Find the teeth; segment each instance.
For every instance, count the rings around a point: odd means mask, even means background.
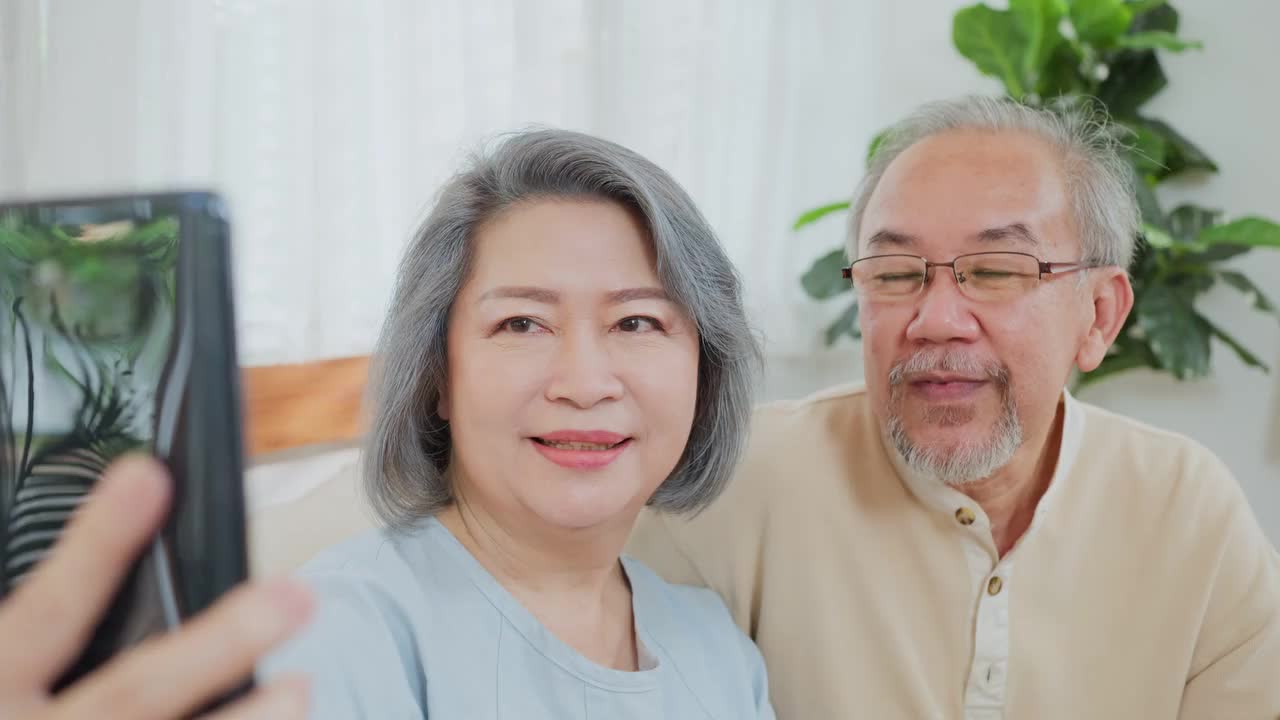
[[[615,446],[611,444],[590,443],[582,442],[564,442],[540,440],[541,443],[547,446],[559,449],[586,451],[600,451],[607,450]]]

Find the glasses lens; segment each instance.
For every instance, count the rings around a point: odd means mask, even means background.
[[[852,280],[855,288],[863,296],[874,299],[885,298],[898,298],[913,295],[921,288],[925,280],[926,268],[924,260],[917,257],[888,255],[870,257],[859,260],[852,265]]]
[[[1018,296],[1035,286],[1039,280],[1039,262],[1035,257],[1014,253],[984,253],[959,257],[956,261],[956,271],[961,281],[961,289],[972,298],[979,300],[1003,300]]]

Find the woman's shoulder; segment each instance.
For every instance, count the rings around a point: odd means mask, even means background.
[[[726,605],[718,594],[708,588],[667,582],[641,561],[629,556],[623,556],[624,565],[634,593],[644,598],[647,604],[663,609],[673,617],[712,623],[717,626],[732,625],[732,619]]]
[[[647,642],[653,642],[684,679],[684,685],[714,706],[727,702],[725,716],[744,717],[773,717],[768,708],[767,675],[761,654],[751,639],[736,623],[726,605],[718,594],[708,588],[668,583],[642,563],[625,555],[623,560],[632,588],[637,616],[637,626]],[[750,707],[746,716],[737,710]]]
[[[755,646],[735,621],[722,598],[715,592],[707,588],[667,582],[638,560],[625,555],[623,560],[632,588],[638,626],[673,655],[721,657],[722,661],[730,656],[724,653],[741,654],[747,645]]]

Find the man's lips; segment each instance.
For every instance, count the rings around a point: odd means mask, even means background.
[[[961,382],[978,383],[985,382],[989,379],[985,377],[977,377],[958,374],[946,373],[921,373],[912,375],[907,378],[908,382],[913,384],[920,383],[946,383]]]
[[[969,399],[989,383],[988,378],[976,378],[968,376],[944,374],[927,373],[910,377],[907,382],[909,386],[913,391],[931,401],[945,401]]]

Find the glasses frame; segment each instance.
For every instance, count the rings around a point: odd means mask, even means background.
[[[842,278],[853,281],[853,266],[859,263],[879,258],[900,257],[921,260],[925,266],[925,274],[918,290],[910,295],[902,295],[903,298],[914,297],[926,288],[932,278],[932,269],[936,267],[949,267],[958,286],[963,286],[966,281],[956,268],[956,263],[967,258],[994,255],[1017,255],[1029,258],[1035,261],[1038,267],[1037,282],[1043,280],[1045,275],[1061,275],[1076,271],[1101,267],[1099,264],[1080,262],[1060,262],[1044,261],[1032,254],[1016,251],[986,251],[959,255],[948,262],[932,262],[921,256],[904,253],[895,253],[867,256],[854,261],[851,265],[841,268]]]

